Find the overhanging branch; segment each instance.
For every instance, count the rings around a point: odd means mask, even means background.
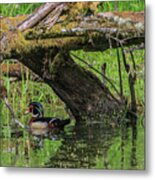
[[[43,7],[36,10],[33,14],[29,16],[22,22],[20,22],[22,18],[18,17],[12,18],[1,18],[1,33],[0,38],[1,48],[0,53],[1,59],[15,57],[23,54],[28,53],[34,49],[34,51],[39,48],[43,52],[41,53],[46,53],[50,49],[55,48],[62,49],[66,51],[83,49],[85,51],[103,51],[110,48],[109,42],[109,38],[116,37],[121,40],[124,46],[129,46],[144,43],[145,38],[144,25],[144,21],[138,22],[130,19],[130,13],[128,13],[128,19],[121,17],[119,19],[119,14],[111,13],[112,15],[110,17],[105,13],[91,17],[79,17],[72,19],[68,19],[67,15],[65,16],[60,16],[66,5],[65,3],[46,3]],[[113,48],[117,48],[117,44],[115,40],[111,39],[111,44]],[[143,16],[143,13],[135,13],[135,15]],[[14,30],[15,31],[10,31],[10,25]],[[134,14],[132,11],[131,15],[132,19]],[[124,23],[122,25],[122,18]],[[38,14],[41,14],[40,18]],[[123,17],[123,12],[121,14]]]

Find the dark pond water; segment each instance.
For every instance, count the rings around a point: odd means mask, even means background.
[[[62,131],[57,130],[48,132],[48,130],[32,130],[30,131],[26,129],[24,130],[16,130],[7,126],[3,126],[1,136],[1,164],[4,166],[33,167],[67,168],[82,168],[105,169],[144,169],[144,128],[142,124],[143,120],[142,117],[138,119],[137,127],[127,126],[117,127],[107,127],[102,123],[92,122],[88,124],[76,124],[73,122],[69,125]]]

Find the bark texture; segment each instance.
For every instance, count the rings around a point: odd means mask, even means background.
[[[67,14],[64,15],[66,3],[47,3],[37,10],[31,15],[27,17],[26,16],[11,18],[1,18],[1,29],[0,42],[1,46],[0,55],[0,60],[11,58],[17,59],[45,81],[65,103],[77,120],[78,119],[83,116],[95,116],[98,114],[104,114],[114,112],[121,108],[125,103],[113,96],[105,85],[104,86],[95,75],[76,64],[69,54],[70,50],[77,50],[82,49],[85,51],[103,51],[109,48],[113,48],[118,47],[117,38],[123,46],[129,46],[144,43],[144,27],[143,12],[133,14],[133,13],[124,14],[114,13],[102,13],[87,17],[78,15],[72,18],[68,17]],[[41,13],[41,17],[39,20],[37,14]],[[140,17],[137,19],[133,19],[134,15]]]

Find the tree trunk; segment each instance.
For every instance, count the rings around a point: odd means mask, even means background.
[[[110,113],[115,111],[120,108],[120,103],[118,106],[118,101],[112,98],[108,90],[101,82],[96,76],[89,71],[76,64],[67,52],[63,52],[56,49],[53,49],[50,54],[45,55],[37,49],[37,52],[31,52],[24,55],[18,57],[19,60],[28,67],[34,72],[38,75],[50,86],[51,86],[54,91],[58,96],[66,105],[71,111],[73,115],[76,119],[82,119],[85,117],[95,117],[101,115]],[[36,57],[38,58],[36,65]]]
[[[47,8],[44,6],[40,8],[33,14],[26,19],[22,17],[8,18],[0,18],[1,27],[0,42],[1,47],[0,52],[0,61],[13,58],[18,60],[42,78],[55,92],[72,112],[76,119],[80,119],[82,117],[95,117],[99,115],[107,114],[111,115],[123,107],[123,102],[118,100],[112,95],[108,89],[95,75],[76,64],[69,54],[70,51],[81,49],[85,51],[103,51],[110,48],[114,48],[118,47],[118,40],[123,46],[138,45],[144,42],[144,26],[143,13],[130,13],[126,14],[104,13],[97,14],[92,17],[77,16],[72,19],[68,16],[61,15],[66,4],[52,4],[48,4]],[[42,14],[41,19],[37,17],[37,12]],[[133,17],[137,16],[140,18],[138,20]],[[24,20],[23,22],[19,24],[20,20]],[[55,13],[57,7],[59,11]],[[131,19],[126,18],[131,16]],[[48,27],[44,27],[48,24]]]
[[[52,78],[51,79],[49,84],[55,91],[58,95],[66,104],[71,110],[73,114],[77,119],[77,117],[90,116],[96,116],[100,114],[103,114],[112,112],[118,105],[110,96],[108,93],[107,89],[105,88],[97,77],[89,71],[86,70],[81,67],[73,61],[69,54],[63,53],[58,53],[55,57],[53,61],[49,66],[50,66],[50,73]]]

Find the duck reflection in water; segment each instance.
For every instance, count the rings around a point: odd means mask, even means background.
[[[31,102],[28,107],[28,110],[24,113],[27,114],[31,114],[32,117],[31,118],[28,123],[29,129],[30,134],[33,136],[33,141],[31,138],[31,146],[36,148],[40,148],[43,147],[43,139],[47,138],[51,140],[56,140],[60,138],[58,136],[63,133],[64,127],[70,123],[70,119],[65,119],[63,120],[56,117],[44,117],[44,112],[42,104],[41,104],[38,102]],[[35,147],[34,145],[35,143]]]

